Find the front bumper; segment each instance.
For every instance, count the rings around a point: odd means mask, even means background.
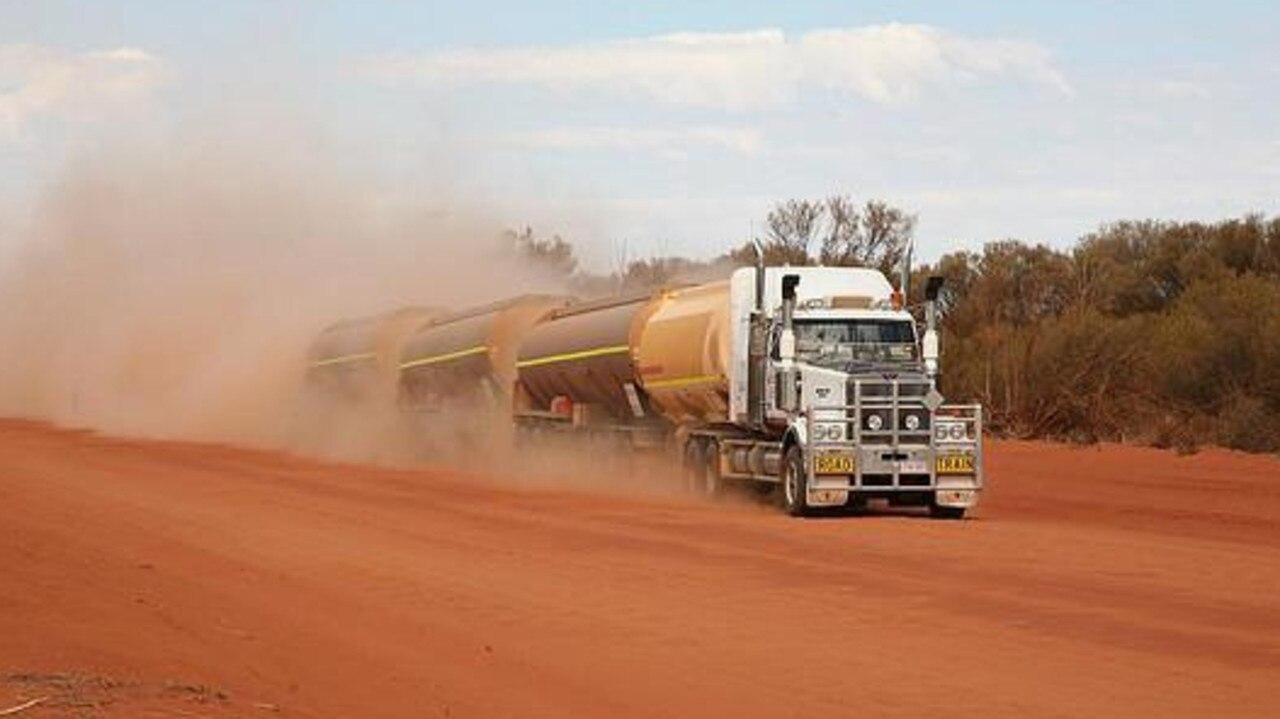
[[[811,441],[805,450],[810,505],[829,506],[846,503],[852,494],[870,497],[887,497],[892,501],[906,498],[913,493],[941,506],[970,508],[976,504],[983,487],[984,470],[983,465],[981,408],[976,406],[943,406],[937,414],[966,424],[966,438],[954,441],[939,441],[930,432],[927,443],[903,442],[898,432],[889,433],[888,442],[876,441],[856,429],[856,423],[850,422],[849,440],[840,441]],[[847,463],[834,463],[820,459],[829,456],[852,457],[852,472],[827,473],[831,466],[847,467]],[[817,411],[808,416],[810,430],[815,416],[821,416]],[[849,408],[827,408],[827,411],[841,412]]]
[[[834,443],[817,443],[807,451],[808,483],[811,493],[846,493],[884,494],[908,492],[939,492],[939,503],[949,506],[973,506],[982,487],[982,466],[980,442],[953,445],[943,448],[900,446],[858,446]],[[826,474],[818,471],[819,456],[852,456],[853,472],[846,474]],[[950,464],[942,458],[956,455],[969,457],[974,471],[967,473],[950,470],[939,473],[940,465]],[[824,500],[820,497],[813,497],[817,504],[842,503],[847,497],[831,497]]]

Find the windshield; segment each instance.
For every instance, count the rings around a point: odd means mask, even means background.
[[[899,320],[844,319],[834,320],[798,320],[794,323],[797,359],[808,363],[833,369],[847,370],[853,364],[890,364],[914,362],[917,358],[914,330],[911,321]]]

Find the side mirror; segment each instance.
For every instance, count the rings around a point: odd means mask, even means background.
[[[794,301],[796,297],[796,287],[800,284],[800,279],[799,275],[789,274],[782,277],[782,297],[784,301]]]
[[[932,383],[937,376],[939,367],[940,349],[939,334],[937,330],[937,300],[945,281],[942,276],[930,276],[927,282],[925,291],[926,299],[926,328],[921,341],[921,352],[927,374]]]
[[[783,362],[791,362],[795,356],[795,338],[793,328],[793,318],[796,301],[796,288],[800,282],[799,275],[789,274],[782,277],[782,327],[779,342],[779,353]]]
[[[921,344],[922,358],[927,362],[932,361],[935,365],[940,356],[939,338],[936,330],[932,328],[927,328],[923,335]]]
[[[938,331],[931,327],[924,332],[921,342],[921,352],[927,374],[931,377],[937,374],[939,364],[940,352]]]
[[[945,282],[945,278],[941,276],[935,275],[928,278],[925,291],[926,300],[931,302],[936,301]]]

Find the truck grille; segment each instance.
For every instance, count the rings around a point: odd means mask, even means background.
[[[895,437],[897,443],[912,444],[929,444],[931,437],[931,414],[923,402],[930,389],[930,385],[917,376],[899,379],[869,378],[856,378],[848,381],[848,420],[857,424],[864,441],[894,443]],[[916,427],[912,430],[908,426],[910,417],[915,417]],[[877,417],[879,429],[872,428],[877,422],[871,417]]]

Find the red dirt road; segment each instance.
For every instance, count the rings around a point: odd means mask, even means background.
[[[1158,451],[1111,447],[1100,450],[1000,442],[989,444],[990,490],[974,520],[956,524],[899,515],[796,521],[758,507],[708,505],[485,484],[447,473],[344,466],[224,447],[109,439],[18,422],[0,422],[0,711],[42,698],[18,717],[256,716],[321,717],[530,717],[1027,716],[1280,716],[1280,460],[1218,452],[1183,459]]]

